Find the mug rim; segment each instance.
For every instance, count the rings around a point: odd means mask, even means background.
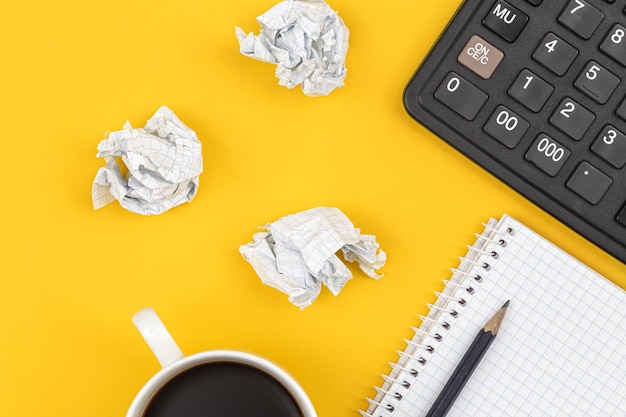
[[[162,368],[147,381],[135,396],[127,413],[126,417],[142,417],[147,407],[162,386],[183,372],[198,365],[216,362],[231,362],[243,364],[257,369],[271,376],[287,390],[298,406],[303,417],[317,417],[313,404],[304,390],[291,374],[270,359],[251,353],[243,351],[223,349],[205,351],[186,356]]]

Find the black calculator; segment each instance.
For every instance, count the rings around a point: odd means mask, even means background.
[[[468,157],[546,211],[626,264],[626,1],[619,0],[465,0],[408,84],[404,93],[404,106],[411,116]]]

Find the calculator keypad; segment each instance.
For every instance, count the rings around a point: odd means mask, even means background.
[[[438,41],[446,51],[435,48],[408,85],[404,95],[408,113],[536,203],[626,263],[626,83],[622,81],[626,74],[626,6],[623,2],[606,0],[465,0],[451,25],[455,35]]]

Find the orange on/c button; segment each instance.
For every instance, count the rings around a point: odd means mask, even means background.
[[[477,35],[473,35],[470,39],[461,52],[458,57],[458,61],[463,65],[468,68],[481,77],[485,79],[489,79],[504,57],[504,53]]]

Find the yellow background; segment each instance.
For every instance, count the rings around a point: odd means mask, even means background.
[[[0,15],[0,115],[1,121],[0,204],[0,416],[123,416],[136,392],[160,367],[130,321],[132,314],[146,306],[155,307],[185,354],[215,348],[235,348],[262,354],[285,366],[304,386],[322,417],[357,416],[392,361],[435,295],[484,220],[508,212],[621,286],[626,286],[626,266],[581,238],[450,148],[407,116],[400,101],[404,86],[460,2],[456,0],[390,2],[339,0],[330,1],[351,31],[346,86],[325,97],[312,98],[277,85],[273,66],[240,55],[233,27],[258,34],[257,17],[276,3],[265,0],[198,1],[180,0],[57,0],[29,2],[4,2]],[[375,234],[388,257],[384,278],[375,282],[353,267],[354,277],[336,299],[325,289],[314,304],[301,312],[281,293],[264,285],[237,251],[262,225],[285,215],[321,205],[340,208],[364,233]],[[197,134],[203,146],[204,168],[196,200],[159,216],[147,217],[124,211],[117,202],[95,212],[91,206],[91,183],[103,161],[95,157],[96,147],[107,131],[120,130],[126,119],[139,128],[162,105],[167,105]]]

